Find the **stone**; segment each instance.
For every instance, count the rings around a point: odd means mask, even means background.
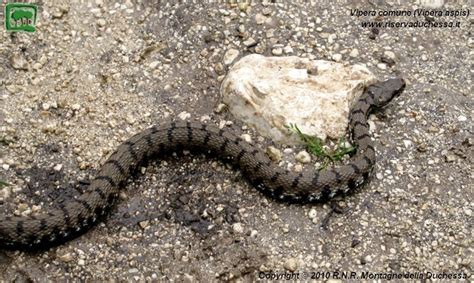
[[[101,18],[97,20],[97,25],[100,27],[104,27],[107,23],[105,19]]]
[[[239,55],[239,51],[235,49],[230,49],[224,54],[224,58],[223,61],[225,65],[231,65],[234,61]]]
[[[241,137],[242,139],[249,143],[252,143],[252,139],[250,135],[248,134],[242,134]]]
[[[342,59],[342,55],[340,54],[334,54],[332,57],[333,60],[337,62],[340,62]]]
[[[438,9],[444,6],[446,0],[419,0],[418,3],[420,5],[427,8],[434,9]]]
[[[269,7],[267,7],[262,10],[263,15],[267,16],[271,15],[272,11],[273,10]]]
[[[309,163],[311,161],[311,157],[308,152],[307,152],[303,150],[298,153],[295,158],[296,160],[297,161],[304,164]]]
[[[298,266],[298,260],[294,258],[290,258],[286,260],[283,265],[286,270],[293,272],[297,270]]]
[[[62,164],[57,164],[52,168],[56,171],[61,171],[61,170],[63,166]]]
[[[351,106],[363,91],[364,87],[374,82],[375,78],[366,67],[360,65],[346,66],[340,63],[291,56],[287,57],[267,57],[257,54],[253,54],[244,57],[234,64],[223,81],[220,90],[223,100],[234,117],[255,128],[261,135],[283,144],[298,144],[302,143],[297,135],[288,130],[287,125],[296,124],[301,131],[309,135],[316,136],[324,141],[327,137],[338,139],[344,135],[348,124],[348,114]]]
[[[154,61],[150,63],[149,66],[151,69],[155,69],[160,63],[159,61]]]
[[[260,25],[264,23],[266,19],[266,17],[259,13],[255,15],[255,20],[258,25]]]
[[[257,45],[258,42],[254,39],[251,37],[249,38],[243,42],[244,45],[249,48],[250,47]]]
[[[388,50],[384,52],[384,56],[390,59],[395,61],[396,60],[396,56],[394,52],[390,51],[389,52]]]
[[[282,159],[282,155],[281,151],[273,146],[269,146],[266,151],[266,152],[270,158],[271,159],[274,161],[280,161]]]
[[[290,46],[286,46],[283,50],[286,54],[290,54],[294,52],[293,48]]]
[[[234,223],[232,226],[233,230],[235,233],[239,233],[240,234],[244,232],[244,227],[243,229],[242,223],[236,222],[238,223]]]
[[[354,50],[353,48],[349,54],[349,56],[354,58],[359,56],[359,52],[358,49],[354,48]]]
[[[191,116],[191,114],[185,111],[182,111],[182,112],[178,114],[178,117],[182,120],[184,121],[185,120],[189,119]]]
[[[26,59],[23,55],[16,53],[14,53],[10,58],[10,63],[13,68],[17,70],[28,70],[28,63]]]
[[[149,227],[150,221],[148,220],[143,220],[145,221],[141,221],[137,224],[139,224],[140,228],[145,229],[148,227]]]
[[[59,257],[57,258],[62,261],[68,263],[66,262],[70,262],[75,259],[74,258],[72,254],[70,253],[66,253],[62,255],[57,256]]]
[[[283,49],[279,47],[277,48],[272,49],[272,54],[277,56],[282,55],[283,51]]]

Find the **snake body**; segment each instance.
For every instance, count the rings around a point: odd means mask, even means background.
[[[346,165],[321,171],[307,170],[298,173],[283,169],[273,162],[269,158],[261,149],[247,142],[229,129],[222,129],[202,123],[179,121],[149,128],[122,143],[102,166],[85,193],[64,203],[58,203],[57,207],[44,214],[19,217],[0,215],[0,246],[10,248],[22,248],[31,249],[63,242],[84,232],[97,222],[109,209],[116,199],[122,184],[126,181],[141,162],[145,159],[159,155],[168,154],[180,149],[198,150],[217,153],[219,157],[231,159],[260,191],[276,199],[293,202],[321,202],[354,189],[366,181],[375,163],[375,151],[369,132],[367,117],[372,109],[386,105],[393,98],[403,91],[405,84],[404,80],[397,78],[374,84],[368,87],[351,109],[350,118],[350,126],[352,139],[358,149]]]

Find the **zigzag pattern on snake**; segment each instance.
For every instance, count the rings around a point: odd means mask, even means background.
[[[166,125],[152,127],[132,137],[121,145],[117,149],[102,166],[85,193],[64,203],[57,204],[57,208],[43,214],[20,217],[0,215],[0,246],[8,248],[24,248],[28,249],[42,247],[63,242],[88,230],[113,204],[123,183],[127,180],[140,163],[149,157],[171,153],[178,149],[186,149],[216,152],[220,157],[232,160],[258,189],[271,197],[285,201],[296,202],[321,202],[354,189],[366,181],[376,161],[373,143],[370,137],[367,117],[372,109],[384,106],[403,91],[405,84],[404,80],[396,78],[374,84],[368,87],[355,104],[350,113],[350,126],[352,139],[358,150],[346,165],[321,171],[307,170],[297,173],[283,169],[271,161],[261,149],[248,143],[230,130],[217,128],[213,126],[195,122],[172,122]]]

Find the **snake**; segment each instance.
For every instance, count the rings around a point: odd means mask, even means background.
[[[369,132],[368,116],[373,110],[382,108],[401,93],[405,87],[405,81],[401,78],[392,78],[385,81],[377,82],[367,87],[350,109],[349,116],[350,138],[357,149],[346,163],[320,170],[306,168],[298,172],[284,169],[271,159],[264,150],[242,138],[232,127],[221,128],[204,122],[183,121],[178,119],[148,128],[125,141],[116,149],[102,165],[85,191],[78,196],[54,205],[42,213],[25,216],[8,216],[0,214],[0,247],[27,250],[52,246],[66,241],[86,232],[110,211],[117,199],[120,191],[139,165],[148,159],[170,154],[179,150],[199,151],[216,155],[235,164],[255,187],[264,194],[281,201],[304,203],[324,202],[338,195],[345,194],[359,187],[369,179],[376,160],[375,148]]]

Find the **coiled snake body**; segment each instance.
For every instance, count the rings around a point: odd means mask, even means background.
[[[340,194],[356,188],[366,181],[375,163],[375,151],[369,133],[367,117],[372,108],[382,107],[403,91],[405,84],[403,80],[396,78],[369,86],[352,108],[350,116],[350,125],[352,138],[357,147],[357,152],[346,165],[321,171],[307,170],[297,173],[285,170],[272,162],[262,150],[248,143],[229,130],[217,128],[206,124],[191,122],[174,122],[161,126],[155,126],[135,135],[122,144],[118,148],[103,165],[85,193],[64,203],[57,204],[57,208],[44,214],[21,217],[0,215],[0,246],[10,248],[37,248],[65,241],[87,230],[110,208],[117,196],[120,188],[141,161],[152,156],[169,153],[177,149],[193,149],[216,152],[220,157],[231,159],[256,186],[259,190],[277,199],[294,202],[321,202]]]

